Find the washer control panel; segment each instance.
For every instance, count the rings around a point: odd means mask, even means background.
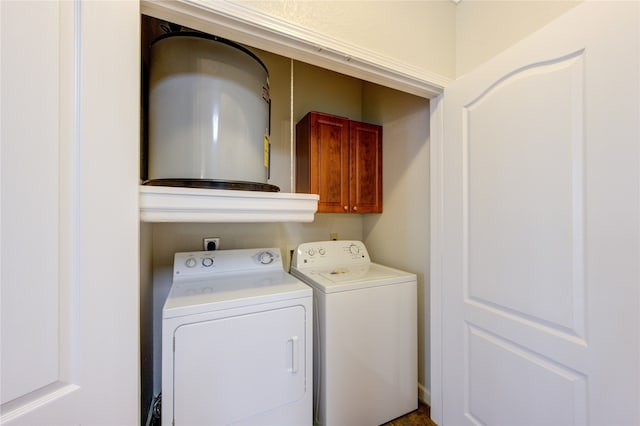
[[[300,244],[294,253],[292,262],[292,266],[298,268],[303,268],[307,266],[312,266],[316,267],[328,265],[332,266],[337,265],[354,265],[367,263],[371,263],[366,247],[361,241],[351,240],[339,240],[337,241],[327,241],[304,243]]]
[[[266,248],[262,249],[244,249],[188,252],[175,253],[173,272],[174,279],[194,278],[216,274],[236,272],[240,271],[247,272],[253,271],[279,270],[283,269],[281,254],[279,248]]]

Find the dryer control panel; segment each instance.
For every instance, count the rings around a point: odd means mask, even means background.
[[[300,244],[294,254],[292,261],[292,266],[298,269],[302,269],[308,266],[319,267],[323,266],[346,265],[354,265],[367,264],[371,262],[368,252],[365,246],[361,241],[353,240],[340,240],[336,241],[325,241],[304,243]]]
[[[282,260],[279,248],[266,248],[262,249],[244,249],[188,252],[175,253],[174,258],[174,266],[173,271],[174,281],[182,279],[195,278],[223,273],[260,271],[275,270],[283,270]]]

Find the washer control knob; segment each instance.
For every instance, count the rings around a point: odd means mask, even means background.
[[[185,264],[186,267],[191,268],[195,267],[197,264],[197,262],[195,258],[194,257],[190,257],[186,259]]]
[[[274,260],[274,254],[268,251],[263,251],[265,252],[260,252],[257,256],[257,260],[262,264],[266,264],[264,265],[271,264]]]
[[[309,257],[310,256],[314,256],[315,254],[315,250],[312,248],[308,250]]]
[[[202,259],[202,265],[205,267],[211,267],[214,263],[214,259],[210,257],[206,257]]]
[[[318,251],[318,252],[320,255],[324,255],[326,254],[326,250],[324,248],[320,248]]]
[[[349,247],[349,250],[352,254],[357,255],[360,251],[359,247],[357,245],[353,244],[352,243]]]

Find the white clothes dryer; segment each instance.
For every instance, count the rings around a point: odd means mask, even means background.
[[[325,241],[301,244],[293,254],[291,273],[313,287],[314,303],[314,423],[323,426],[364,426],[379,425],[416,409],[418,405],[417,382],[417,275],[373,263],[363,243],[359,241]]]
[[[284,271],[279,248],[177,253],[174,257],[173,283],[163,309],[162,340],[162,425],[312,425],[312,289]]]

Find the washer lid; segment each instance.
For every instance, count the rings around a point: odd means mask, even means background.
[[[329,268],[318,269],[314,268],[305,269],[302,271],[292,267],[292,274],[301,279],[313,287],[326,293],[354,290],[358,289],[416,281],[416,275],[408,272],[373,263],[369,263],[364,265],[354,265],[336,266]]]
[[[274,272],[240,273],[219,274],[214,278],[181,282],[175,282],[172,286],[163,308],[163,318],[168,318],[239,307],[312,296],[312,289],[296,278],[284,271],[272,271]]]

